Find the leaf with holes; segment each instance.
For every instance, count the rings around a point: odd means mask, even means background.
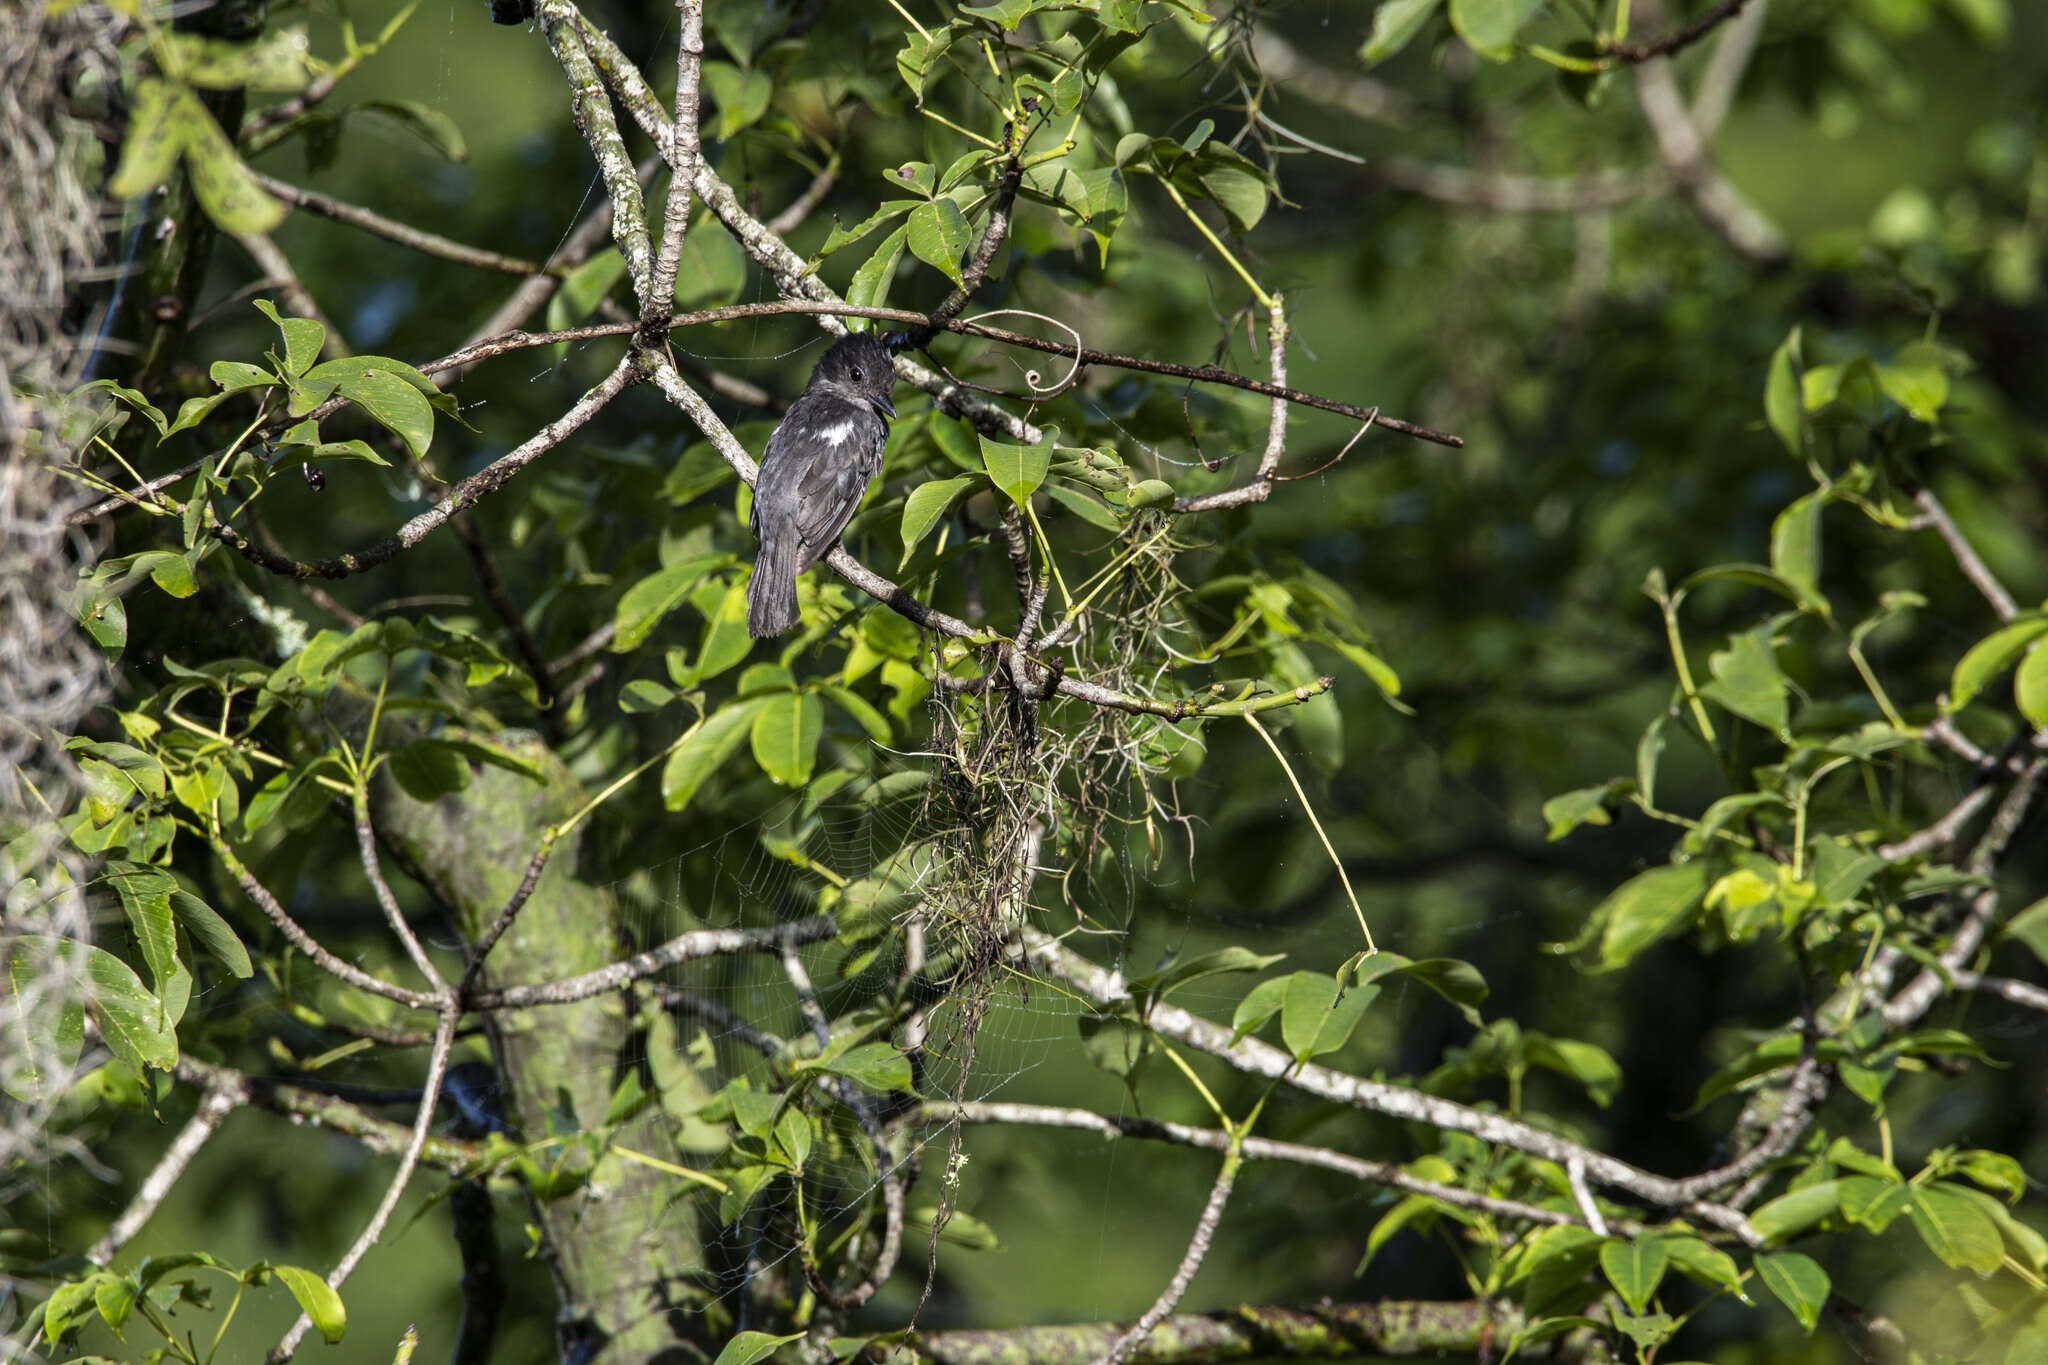
[[[970,229],[958,205],[948,198],[940,198],[919,205],[909,216],[907,227],[907,242],[912,252],[920,259],[937,268],[957,285],[965,281],[960,259],[970,243]]]

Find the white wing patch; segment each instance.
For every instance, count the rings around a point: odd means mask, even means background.
[[[820,429],[816,436],[818,440],[836,445],[843,444],[857,435],[857,428],[852,422],[842,421],[831,426]]]

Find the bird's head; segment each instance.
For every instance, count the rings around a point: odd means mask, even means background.
[[[895,374],[890,354],[880,339],[871,333],[848,333],[837,341],[822,357],[810,380],[811,387],[826,386],[855,401],[864,402],[889,418],[896,416],[892,396]]]

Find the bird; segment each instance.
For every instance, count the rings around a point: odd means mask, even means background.
[[[820,359],[805,388],[769,437],[757,476],[750,524],[760,546],[748,590],[748,630],[754,640],[780,635],[799,622],[795,578],[828,552],[854,513],[880,467],[895,409],[891,398],[895,377],[889,347],[872,332],[842,336]]]

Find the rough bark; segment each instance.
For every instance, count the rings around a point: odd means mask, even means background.
[[[564,1150],[563,1168],[584,1178],[575,1192],[533,1205],[558,1295],[557,1333],[564,1358],[608,1362],[643,1362],[677,1348],[691,1296],[689,1277],[701,1270],[701,1249],[688,1202],[673,1202],[670,1179],[643,1165],[571,1145]],[[585,796],[557,757],[531,732],[475,736],[541,772],[541,783],[491,765],[476,766],[467,790],[424,805],[386,783],[376,824],[453,915],[465,942],[473,942],[497,919],[547,830],[579,809]],[[613,993],[568,1005],[493,1011],[484,1017],[508,1115],[520,1139],[529,1143],[563,1128],[565,1106],[579,1131],[598,1128],[619,1078],[646,1050],[629,999]],[[599,967],[619,957],[627,935],[616,900],[603,887],[577,878],[577,835],[560,838],[533,894],[490,956],[476,983],[483,990],[540,981]],[[624,1146],[676,1161],[658,1111],[617,1135]]]

